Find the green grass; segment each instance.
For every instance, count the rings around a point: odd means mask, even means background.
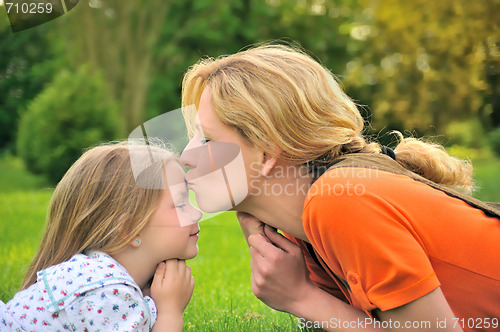
[[[198,256],[190,262],[196,281],[194,295],[185,313],[185,330],[190,331],[262,331],[277,330],[288,331],[292,330],[297,326],[296,319],[289,315],[272,310],[255,298],[251,292],[250,279],[250,257],[247,246],[234,213],[225,213],[215,218],[200,223],[201,230],[199,244],[200,252]]]
[[[226,213],[200,223],[199,256],[188,262],[196,279],[194,294],[184,314],[185,331],[289,331],[298,330],[296,318],[288,314],[275,311],[260,302],[252,293],[250,283],[250,255],[234,213]],[[41,236],[47,207],[53,190],[43,178],[27,173],[19,159],[4,155],[0,160],[0,232],[2,239],[0,246],[0,300],[6,302],[13,297],[19,287],[28,263],[35,253]]]
[[[200,223],[201,230],[199,242],[200,252],[198,256],[189,262],[196,280],[195,290],[191,301],[184,314],[185,331],[289,331],[298,330],[297,319],[287,314],[271,310],[252,295],[250,283],[250,257],[243,236],[233,213],[224,213],[214,218]],[[18,159],[4,155],[0,160],[0,232],[2,239],[0,246],[0,300],[7,302],[17,291],[26,268],[38,245],[52,189],[42,177],[29,174]],[[474,196],[487,201],[500,201],[500,178],[497,173],[500,168],[500,159],[474,162],[477,183],[481,189]]]
[[[52,191],[43,177],[36,176],[26,172],[21,161],[10,156],[1,156],[0,161],[0,233],[2,237],[0,248],[0,299],[5,301],[11,298],[20,284],[28,263],[33,256],[39,242],[48,204]]]
[[[43,176],[37,176],[26,171],[21,159],[14,157],[9,154],[0,154],[0,193],[20,192],[24,192],[46,188],[51,188],[47,181]]]

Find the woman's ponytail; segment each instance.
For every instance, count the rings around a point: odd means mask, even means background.
[[[474,186],[472,178],[473,167],[468,160],[463,160],[450,156],[442,146],[438,144],[428,143],[416,138],[404,138],[402,134],[398,131],[391,132],[398,137],[398,145],[394,150],[396,154],[396,160],[407,169],[424,177],[434,182],[465,193],[470,194],[474,190]]]

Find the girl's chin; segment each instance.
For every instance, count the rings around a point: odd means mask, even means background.
[[[195,258],[197,255],[199,250],[197,244],[193,249],[186,253],[185,257],[181,258],[185,260],[186,260]]]

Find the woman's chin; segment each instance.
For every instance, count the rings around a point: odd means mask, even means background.
[[[219,202],[212,200],[213,201],[201,200],[197,200],[198,206],[203,212],[208,213],[220,213],[231,210],[233,205],[229,202]]]

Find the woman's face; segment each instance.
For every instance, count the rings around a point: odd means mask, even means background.
[[[185,176],[188,183],[188,188],[194,191],[199,207],[206,212],[219,212],[233,209],[248,197],[251,181],[261,173],[258,167],[262,153],[241,136],[235,128],[226,125],[218,118],[211,105],[211,93],[210,88],[206,87],[202,94],[199,105],[196,122],[196,133],[184,150],[181,156],[181,163],[190,169]]]

